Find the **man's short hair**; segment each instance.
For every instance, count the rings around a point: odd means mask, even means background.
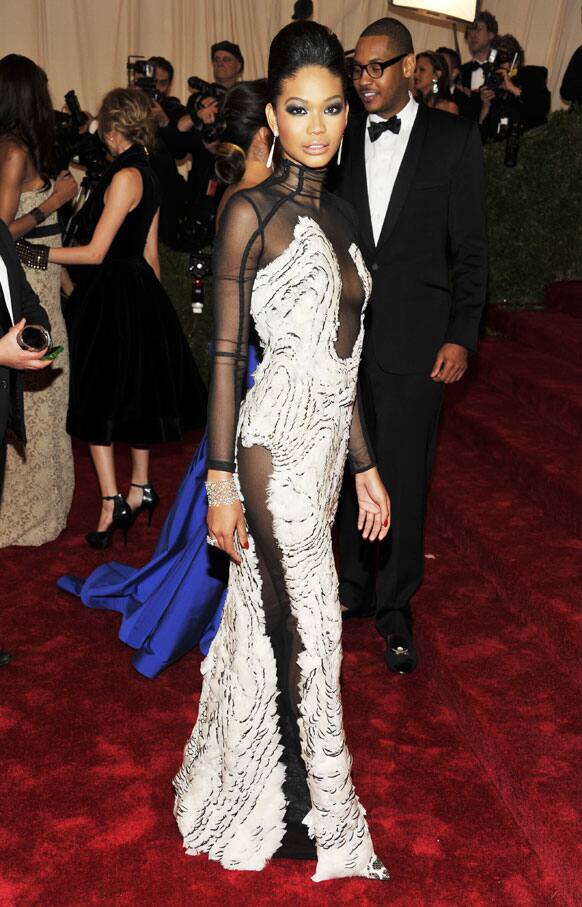
[[[151,56],[148,62],[152,63],[155,66],[162,69],[168,73],[168,77],[170,84],[173,80],[174,74],[174,68],[172,64],[166,59],[160,56]]]
[[[446,47],[438,47],[436,53],[442,55],[447,55],[451,57],[453,62],[453,68],[460,69],[461,65],[461,58],[459,54],[455,49]]]
[[[225,40],[211,45],[211,60],[213,60],[216,53],[220,51],[224,51],[229,53],[238,60],[241,66],[241,73],[244,68],[244,59],[240,49],[239,45],[229,41]]]
[[[498,33],[498,23],[496,17],[492,14],[484,10],[479,13],[473,23],[467,25],[465,31],[465,39],[469,32],[477,26],[479,22],[484,22],[487,31],[492,34],[497,35]]]
[[[378,36],[383,36],[387,37],[390,45],[396,55],[401,54],[410,54],[414,53],[413,43],[411,34],[407,27],[398,20],[391,17],[384,17],[372,23],[364,29],[359,37]]]

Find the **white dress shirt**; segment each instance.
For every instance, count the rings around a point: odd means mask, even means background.
[[[8,312],[13,324],[14,322],[14,316],[12,306],[9,283],[7,269],[5,264],[1,255],[0,256],[0,285],[2,289]]]
[[[397,115],[401,121],[400,131],[397,135],[387,130],[378,137],[375,142],[371,141],[367,127],[373,122],[384,122],[383,118],[373,114],[368,115],[365,138],[365,163],[369,204],[372,228],[375,242],[377,245],[394,186],[408,143],[418,110],[418,104],[410,94],[409,102]]]
[[[479,67],[474,69],[471,73],[471,82],[470,87],[471,91],[475,91],[479,90],[484,83],[485,79],[484,72],[482,67],[484,64],[480,61],[472,61],[479,64]]]

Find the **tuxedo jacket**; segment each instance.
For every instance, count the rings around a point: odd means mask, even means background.
[[[50,330],[50,323],[46,312],[40,304],[37,296],[28,283],[16,252],[15,246],[9,231],[4,222],[0,219],[0,255],[6,265],[10,290],[14,323],[19,322],[24,316],[28,324],[39,324]],[[23,379],[22,372],[8,368],[0,363],[0,445],[3,441],[7,428],[11,428],[24,443],[26,440],[24,418],[23,393]],[[0,336],[4,335],[9,328],[9,313],[2,298],[0,296]]]
[[[394,186],[378,243],[374,241],[370,216],[365,161],[365,141],[366,118],[361,116],[350,123],[338,193],[356,208],[359,221],[361,250],[374,283],[368,310],[365,355],[373,354],[384,371],[399,374],[430,374],[438,349],[447,341],[459,344],[472,351],[476,348],[480,321],[486,297],[487,275],[484,181],[482,146],[478,128],[471,121],[420,104],[408,143]]]

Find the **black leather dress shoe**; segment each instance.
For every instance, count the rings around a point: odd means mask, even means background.
[[[417,655],[416,650],[412,641],[398,634],[391,634],[386,639],[386,651],[384,657],[385,663],[393,673],[408,674],[413,672],[417,665]]]
[[[11,654],[5,651],[0,650],[0,666],[6,664],[10,662],[12,658]]]

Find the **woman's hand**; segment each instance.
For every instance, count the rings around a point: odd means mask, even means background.
[[[514,83],[511,78],[510,73],[507,69],[501,67],[500,73],[503,77],[503,89],[509,93],[517,97],[521,97],[521,88]]]
[[[207,523],[209,536],[216,539],[217,547],[226,552],[234,563],[240,564],[241,560],[235,549],[234,535],[236,531],[241,546],[245,549],[249,547],[246,525],[243,508],[240,500],[230,504],[220,504],[208,507]],[[209,470],[207,478],[208,483],[232,479],[232,474]]]
[[[52,194],[57,209],[74,198],[77,191],[77,184],[74,178],[69,171],[65,170],[59,173],[56,179]]]
[[[390,525],[390,499],[380,477],[377,467],[375,467],[364,472],[356,474],[355,482],[359,508],[358,521],[358,528],[362,533],[363,538],[372,541],[385,539]]]

